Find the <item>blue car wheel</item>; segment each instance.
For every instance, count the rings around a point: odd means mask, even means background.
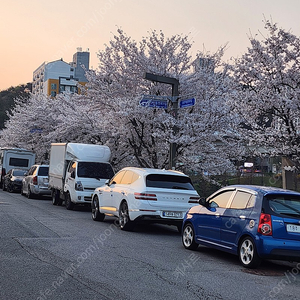
[[[259,266],[261,262],[261,260],[259,256],[258,255],[255,244],[252,238],[248,236],[244,238],[243,239],[239,246],[239,259],[242,265],[247,268],[255,268]]]
[[[195,241],[195,235],[193,227],[190,223],[187,223],[184,227],[182,234],[182,241],[185,248],[191,250],[196,250],[198,247],[198,245]]]

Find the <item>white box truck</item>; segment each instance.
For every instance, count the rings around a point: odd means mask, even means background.
[[[52,143],[51,146],[49,168],[49,188],[52,192],[52,201],[53,205],[62,205],[64,200],[67,209],[72,210],[75,204],[85,204],[90,205],[91,203],[93,193],[96,188],[105,184],[106,180],[111,178],[114,174],[113,169],[109,162],[111,156],[111,152],[109,147],[101,145],[74,143]]]
[[[0,148],[0,187],[3,187],[3,178],[7,173],[9,170],[17,168],[18,169],[29,170],[31,166],[35,164],[35,155],[36,154],[31,151],[25,149],[19,148],[10,148],[6,147],[8,148]]]

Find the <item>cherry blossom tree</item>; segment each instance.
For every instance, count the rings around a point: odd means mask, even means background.
[[[300,39],[289,31],[279,28],[278,25],[266,20],[265,23],[265,29],[268,33],[263,36],[256,35],[249,38],[251,45],[243,56],[235,61],[232,71],[235,82],[232,95],[232,106],[237,114],[241,116],[242,120],[240,128],[241,134],[245,135],[249,141],[249,145],[254,149],[254,154],[260,155],[262,150],[270,155],[277,155],[298,156],[300,140],[299,136],[300,104],[299,100],[300,90]]]
[[[227,73],[227,67],[220,62],[225,48],[221,48],[213,55],[199,53],[196,62],[189,54],[192,45],[189,41],[188,36],[181,36],[177,35],[167,39],[162,32],[153,31],[139,43],[131,40],[120,28],[110,43],[103,51],[98,52],[99,66],[97,71],[88,72],[88,83],[87,97],[98,104],[99,112],[102,117],[109,116],[111,127],[112,141],[119,141],[114,149],[115,157],[121,156],[127,153],[127,157],[123,160],[123,164],[130,163],[145,167],[163,168],[168,167],[169,143],[176,143],[177,164],[185,169],[205,170],[222,172],[231,165],[231,158],[233,154],[237,155],[237,143],[238,137],[230,127],[234,121],[226,103],[230,79]],[[172,104],[166,109],[146,107],[141,107],[138,102],[143,94],[171,96],[171,86],[156,82],[152,83],[144,79],[145,72],[178,79],[180,83],[179,89],[181,97],[196,97],[197,101],[193,108],[182,109],[178,110],[176,119]],[[210,65],[201,65],[201,59]]]
[[[14,100],[16,104],[12,112],[8,114],[9,118],[5,124],[5,128],[0,133],[0,147],[9,147],[24,148],[29,150],[33,150],[36,154],[38,163],[47,159],[49,150],[48,142],[46,138],[47,134],[52,131],[57,121],[55,111],[55,107],[50,99],[41,95],[38,97],[31,96],[25,103],[22,98]]]
[[[37,155],[37,162],[41,162],[45,160],[49,159],[50,146],[52,142],[67,142],[98,143],[103,144],[107,139],[107,128],[104,126],[102,121],[99,125],[99,115],[95,116],[95,110],[92,103],[79,95],[78,94],[59,94],[56,98],[52,98],[41,95],[32,95],[26,104],[21,99],[17,100],[17,104],[15,108],[9,116],[11,118],[5,123],[6,127],[1,133],[1,146],[19,147],[33,150]]]

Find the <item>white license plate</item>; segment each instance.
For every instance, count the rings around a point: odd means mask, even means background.
[[[286,229],[287,227],[287,232],[291,232],[300,233],[300,226],[298,225],[287,224]]]
[[[182,213],[180,212],[164,211],[162,215],[165,217],[180,218],[182,218]]]

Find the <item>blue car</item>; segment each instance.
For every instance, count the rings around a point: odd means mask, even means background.
[[[263,259],[271,259],[291,261],[300,261],[300,193],[283,189],[268,187],[240,185],[223,187],[206,199],[201,199],[200,204],[189,209],[184,217],[182,231],[182,240],[183,244],[186,249],[195,250],[200,244],[238,255],[242,265],[247,268],[257,268]]]

